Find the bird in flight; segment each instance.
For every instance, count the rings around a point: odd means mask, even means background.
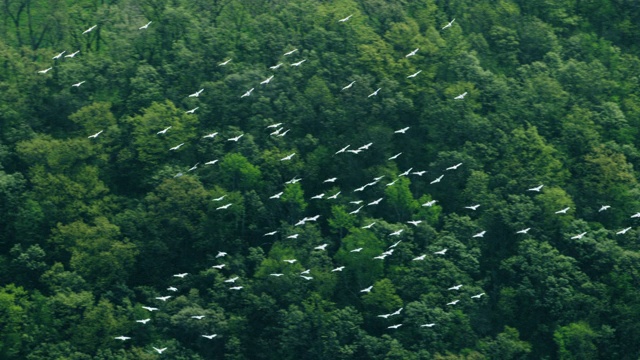
[[[482,231],[472,236],[472,237],[476,238],[474,237],[484,237],[484,235],[486,232],[487,231]]]
[[[169,149],[170,151],[174,151],[179,149],[180,147],[184,145],[184,143],[180,143],[182,144],[179,144]]]
[[[369,95],[368,94],[368,98],[374,96],[376,96],[381,89],[382,88],[378,88],[378,89],[374,91],[374,92]]]
[[[275,70],[282,66],[284,64],[282,63],[277,63],[279,64],[269,67],[270,69]]]
[[[458,168],[458,167],[462,165],[462,163],[458,163],[458,164],[451,166],[445,169],[445,170],[449,171],[447,170],[457,170]]]
[[[199,107],[196,107],[190,110],[186,111],[187,114],[194,114],[197,109],[198,111]]]
[[[218,334],[213,334],[209,335],[202,335],[202,337],[204,337],[210,340],[218,336],[216,335]]]
[[[237,276],[234,277],[223,281],[226,283],[234,283],[240,278]]]
[[[284,56],[288,56],[292,54],[297,51],[299,50],[297,49],[298,48],[294,49],[288,52],[284,53]]]
[[[163,296],[161,297],[155,297],[155,299],[160,300],[164,302],[165,302],[170,298],[172,297],[170,296]]]
[[[214,138],[217,134],[218,136],[218,132],[213,132],[215,133],[206,134],[208,135],[203,136],[203,138]]]
[[[389,234],[389,236],[399,236],[404,230],[405,229],[400,229],[396,231]]]
[[[264,85],[265,85],[269,83],[273,78],[275,76],[271,75],[270,77],[264,80],[259,84]]]
[[[621,230],[617,232],[616,231],[616,235],[624,234],[628,231],[632,229],[632,227],[628,227],[626,228]]]
[[[374,286],[370,286],[364,289],[360,290],[360,292],[364,292],[367,293],[371,292],[371,291],[373,287]]]
[[[305,59],[302,60],[295,63],[290,64],[290,66],[294,66],[297,67],[299,66],[307,60]]]
[[[352,81],[352,82],[342,88],[341,91],[351,88],[356,81]]]
[[[60,53],[56,55],[51,59],[56,60],[57,60],[61,58],[64,53],[66,53],[66,49],[65,51],[63,51]]]
[[[227,141],[231,141],[238,142],[241,137],[243,137],[244,134],[242,134],[238,135],[238,136],[227,139]]]
[[[443,30],[452,26],[452,25],[455,20],[455,18],[453,19],[442,28],[442,30]]]
[[[346,17],[342,19],[338,20],[338,22],[345,22],[349,20],[353,15],[354,14],[351,14]]]
[[[542,184],[543,185],[539,185],[539,186],[527,189],[527,191],[531,191],[540,192],[544,185]]]
[[[369,229],[373,227],[374,224],[375,226],[376,222],[372,222],[374,223],[371,223],[368,225],[361,227],[364,229]]]
[[[252,91],[255,89],[253,88],[252,88],[246,92],[242,95],[241,94],[241,98],[247,97],[251,95]]]
[[[570,208],[571,207],[568,207],[564,208],[560,210],[555,212],[555,214],[566,214]]]
[[[481,204],[478,204],[470,206],[465,206],[465,208],[470,209],[475,211],[480,205]]]
[[[123,341],[131,339],[131,337],[123,336],[120,336],[113,338],[119,340]]]
[[[229,204],[226,204],[222,206],[216,208],[216,210],[227,209],[233,204],[231,203],[227,203]]]
[[[216,258],[225,257],[227,255],[229,255],[225,252],[221,251],[220,250],[216,256]]]
[[[417,226],[423,221],[421,220],[414,220],[412,221],[408,221],[406,222],[415,226]]]
[[[84,83],[87,81],[82,81],[77,83],[76,83],[71,86],[73,87],[79,87]]]
[[[421,255],[411,260],[414,261],[421,261],[425,260],[426,254],[422,254],[424,255]]]
[[[329,245],[326,243],[315,247],[314,246],[314,250],[318,250],[325,251],[327,246]]]
[[[419,49],[420,48],[417,48],[415,49],[406,55],[404,56],[407,58],[413,56],[415,56]]]
[[[233,286],[235,287],[231,287],[228,289],[233,290],[240,290],[244,287],[242,286]]]
[[[461,300],[456,300],[452,301],[446,304],[447,305],[455,305]]]
[[[228,64],[232,59],[229,59],[223,62],[218,64],[218,66],[224,66]]]
[[[140,27],[139,26],[139,30],[142,30],[147,29],[152,22],[153,21],[149,21],[148,23]]]
[[[205,165],[212,165],[219,161],[220,160],[217,159],[213,160],[210,161],[206,162],[205,161]]]
[[[399,323],[401,324],[397,324],[386,327],[389,329],[397,329],[403,325],[404,324]]]
[[[38,73],[45,74],[53,68],[51,67],[48,68],[43,70],[38,71]]]
[[[214,268],[220,270],[226,266],[226,264],[218,264],[220,265],[215,265],[211,267]]]
[[[136,320],[136,322],[140,323],[145,324],[151,320],[152,319],[148,318],[146,319]]]
[[[96,28],[97,26],[98,25],[94,25],[92,26],[83,32],[82,34],[85,34],[90,32]]]
[[[429,323],[421,325],[421,327],[426,327],[430,328],[436,325],[435,323]]]
[[[325,193],[322,193],[311,197],[311,199],[322,199],[325,195]]]
[[[458,290],[463,286],[462,284],[458,284],[458,285],[453,286],[447,289],[447,290],[451,291],[452,290]]]
[[[341,267],[337,267],[331,270],[331,272],[336,272],[340,271],[340,272],[346,267],[344,266],[339,266]]]
[[[476,295],[471,296],[471,298],[478,299],[482,297],[484,295],[485,295],[484,291],[483,293],[480,293]]]
[[[88,138],[96,138],[105,130],[100,130],[100,131],[92,135],[88,136]]]
[[[429,201],[425,202],[427,203],[422,204],[423,207],[430,207],[434,205],[437,201],[438,200],[431,200]]]
[[[467,94],[467,92],[465,92],[453,98],[456,100],[460,100],[464,99],[464,98]]]
[[[194,93],[189,95],[188,97],[199,97],[199,96],[203,91],[205,89],[202,89],[198,90],[198,91]]]
[[[160,310],[157,308],[145,306],[142,306],[142,308],[151,312],[156,311]]]
[[[66,54],[65,58],[72,58],[76,56],[80,51],[79,50],[75,52],[67,55]]]
[[[440,175],[439,177],[434,180],[430,182],[430,184],[439,183],[443,177],[445,175]]]
[[[517,234],[527,234],[527,232],[532,228],[526,228],[521,230],[520,230],[515,233]]]
[[[409,78],[415,78],[418,74],[422,72],[422,70],[420,70],[406,77]]]
[[[189,274],[187,273],[181,273],[179,274],[174,274],[173,277],[183,278],[187,276]]]
[[[271,199],[276,199],[280,198],[283,193],[284,192],[280,192],[274,195],[269,197]]]
[[[349,145],[348,145],[343,148],[337,151],[335,154],[342,153],[343,153],[351,146]]]
[[[612,206],[608,205],[604,205],[598,210],[599,212],[604,211],[610,208]]]
[[[297,262],[297,259],[286,259],[282,261],[286,262],[290,264],[294,264],[293,263]]]
[[[287,156],[280,159],[280,161],[287,161],[292,159],[292,157],[297,153],[293,153],[288,155]]]
[[[161,348],[151,347],[160,354],[166,350],[167,350],[167,347],[163,348]]]
[[[357,248],[350,251],[351,252],[359,252],[363,250],[362,246],[361,248]]]
[[[399,134],[405,134],[408,129],[409,129],[411,128],[407,126],[407,127],[394,131],[394,133]]]
[[[576,235],[570,238],[573,239],[580,239],[585,235],[586,235],[587,232],[583,232],[583,233]]]
[[[191,316],[191,318],[199,320],[203,319],[203,318],[207,316],[204,315],[193,315],[195,316]]]
[[[439,255],[445,255],[445,253],[446,253],[448,249],[445,248],[445,249],[435,252],[434,253],[434,254]]]

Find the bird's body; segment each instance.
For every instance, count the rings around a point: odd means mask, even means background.
[[[212,161],[205,162],[205,165],[212,165],[218,162],[220,160],[216,159],[214,160],[210,160]]]
[[[123,336],[120,336],[113,338],[119,340],[123,341],[131,339],[131,337]]]
[[[218,66],[224,66],[228,64],[232,59],[229,59],[223,62],[218,64]]]
[[[279,277],[285,275],[282,273],[273,273],[269,274],[270,276]]]
[[[84,83],[87,81],[80,81],[80,82],[73,84],[72,87],[79,87]]]
[[[419,49],[420,48],[417,48],[415,49],[406,55],[404,56],[407,58],[413,56],[415,56]]]
[[[180,143],[182,144],[179,144],[169,149],[171,151],[175,151],[177,150],[184,145],[184,143]]]
[[[294,264],[293,263],[297,262],[297,259],[286,259],[282,261],[286,262],[290,264]]]
[[[539,184],[539,186],[527,189],[527,191],[529,191],[540,192],[541,190],[544,186],[542,183],[540,186]]]
[[[142,306],[142,308],[151,312],[156,311],[160,310],[157,308],[145,306]]]
[[[453,286],[447,289],[447,290],[451,291],[452,290],[458,290],[463,286],[462,284],[458,284],[458,285]]]
[[[354,14],[351,14],[346,17],[339,20],[337,21],[340,22],[345,22],[349,20],[353,15]]]
[[[361,248],[357,248],[350,251],[351,252],[359,252],[363,250],[362,246]]]
[[[274,77],[272,74],[271,76],[259,83],[262,85],[265,85],[269,83],[273,78]]]
[[[315,247],[314,246],[314,250],[318,250],[325,251],[327,246],[329,245],[326,243]]]
[[[213,334],[209,335],[202,335],[202,337],[204,337],[210,340],[218,336],[216,335],[218,334]]]
[[[405,134],[408,129],[410,129],[410,128],[408,125],[407,127],[394,131],[394,133],[399,134]]]
[[[244,287],[242,286],[233,286],[235,287],[231,287],[228,289],[233,290],[240,290]]]
[[[224,280],[225,283],[235,283],[239,278],[240,277],[236,276],[235,277],[227,279],[228,280]]]
[[[322,199],[325,195],[326,194],[322,193],[311,197],[311,199]]]
[[[365,206],[360,206],[359,208],[353,211],[349,212],[349,214],[356,214]]]
[[[445,255],[445,253],[446,253],[448,249],[445,248],[445,249],[435,252],[434,253],[434,254],[439,255]]]
[[[63,51],[60,53],[56,55],[51,59],[56,60],[57,60],[61,58],[64,53],[66,53],[66,49],[65,51]]]
[[[471,298],[478,299],[482,297],[484,295],[485,295],[484,291],[483,293],[481,293],[471,296]]]
[[[460,100],[464,99],[467,94],[467,92],[465,92],[453,98],[456,100]]]
[[[140,27],[139,26],[139,30],[142,30],[147,29],[152,22],[153,21],[149,21],[148,23]]]
[[[374,286],[370,286],[364,289],[360,290],[360,292],[368,293],[371,292],[371,291],[373,287]]]
[[[421,205],[424,207],[431,207],[438,201],[436,200],[431,200],[427,202]]]
[[[227,141],[231,141],[238,142],[240,138],[241,138],[245,135],[243,134],[242,134],[238,135],[238,136],[227,139]]]
[[[427,172],[423,170],[424,171],[417,171],[410,173],[413,175],[421,176],[425,173]]]
[[[151,320],[152,319],[148,318],[146,319],[136,320],[136,322],[140,323],[145,324]]]
[[[232,204],[233,203],[228,203],[224,205],[216,208],[216,210],[221,210],[228,209]]]
[[[213,265],[212,268],[218,269],[220,270],[226,266],[226,264],[219,264],[217,265]]]
[[[391,329],[397,329],[403,325],[404,324],[396,324],[394,325],[389,326],[386,328]]]
[[[478,204],[470,206],[465,206],[465,208],[470,209],[475,211],[480,205],[481,204]]]
[[[192,171],[196,170],[199,163],[196,163],[195,165],[188,169],[189,172]]]
[[[76,56],[80,51],[78,50],[70,54],[66,55],[65,54],[65,58],[72,58]]]
[[[455,20],[455,18],[453,19],[442,28],[442,30],[446,29],[452,26],[452,25]]]
[[[297,233],[295,234],[293,234],[286,237],[287,238],[294,239],[298,238],[299,234]]]
[[[439,183],[442,179],[444,175],[440,175],[439,177],[434,180],[430,182],[430,184]]]
[[[275,70],[282,66],[284,64],[282,63],[277,63],[279,64],[269,67],[270,69]]]
[[[484,235],[486,232],[487,231],[482,231],[478,233],[473,235],[472,237],[476,238],[477,237],[484,237]]]
[[[455,305],[461,300],[456,300],[452,301],[446,304],[447,305]]]
[[[417,226],[423,221],[421,220],[414,220],[410,221],[408,221],[406,222],[415,226]]]
[[[430,328],[436,325],[435,323],[429,323],[421,325],[421,327],[426,327]]]
[[[105,130],[100,130],[100,131],[92,135],[88,136],[88,138],[96,138]]]
[[[621,230],[617,232],[616,231],[616,235],[624,234],[628,231],[632,229],[631,227],[627,227],[627,228]]]
[[[97,26],[98,25],[94,25],[92,26],[83,32],[82,34],[86,34],[90,32],[96,28]]]
[[[187,273],[181,273],[179,274],[174,274],[173,277],[183,278],[187,276],[189,274]]]
[[[280,198],[283,193],[284,192],[280,192],[274,195],[269,197],[269,199],[276,199]]]
[[[303,278],[306,280],[312,280],[313,278],[314,277],[301,275],[299,276]]]
[[[266,233],[262,236],[271,236],[275,235],[278,231],[272,231],[270,232]]]
[[[389,236],[399,236],[404,230],[405,229],[400,229],[396,231],[389,234]]]
[[[307,60],[305,59],[302,60],[295,63],[290,64],[290,66],[298,67],[299,66]]]
[[[372,222],[374,223],[371,223],[368,225],[361,227],[364,229],[371,229],[369,228],[373,227],[374,224],[376,224],[376,222]]]
[[[418,74],[422,72],[422,70],[420,70],[406,77],[409,78],[415,78]]]
[[[374,92],[369,95],[368,94],[368,98],[374,96],[376,96],[381,89],[382,88],[378,88],[378,89],[374,91]]]
[[[610,208],[612,206],[608,205],[604,205],[597,211],[600,212],[604,211]]]
[[[167,350],[167,347],[163,348],[160,348],[152,347],[154,350],[160,354],[166,350]]]
[[[337,151],[335,154],[342,153],[343,153],[351,146],[349,145],[348,145],[343,148]]]
[[[280,161],[287,161],[292,159],[292,157],[296,154],[294,153],[288,155],[287,156],[280,159]]]
[[[195,319],[200,320],[206,317],[205,315],[193,315],[195,316],[191,316],[191,318]]]
[[[297,51],[299,50],[297,49],[298,48],[294,49],[288,52],[284,53],[284,56],[288,56],[292,54]]]
[[[573,239],[580,239],[585,235],[586,235],[587,232],[582,232],[584,233],[581,233],[570,238]]]
[[[199,107],[196,107],[190,110],[186,111],[187,114],[194,114],[197,109],[198,111]]]
[[[351,88],[356,81],[352,81],[352,82],[342,88],[341,91]]]
[[[425,260],[426,255],[424,254],[422,255],[421,255],[411,260],[414,261],[421,261]]]
[[[216,256],[216,258],[224,257],[228,255],[226,252],[221,251],[220,250]]]
[[[515,233],[517,234],[527,234],[527,233],[530,229],[531,228],[527,228],[520,230]]]
[[[170,298],[172,297],[170,296],[163,296],[161,297],[155,297],[155,299],[160,300],[164,302],[165,302]]]
[[[337,267],[331,270],[331,272],[336,272],[340,271],[340,272],[346,267],[344,266],[339,266],[341,267]]]
[[[566,214],[570,208],[571,207],[568,207],[564,208],[560,210],[555,212],[555,214]]]
[[[218,135],[218,132],[214,132],[203,136],[203,138],[213,138]]]
[[[51,67],[48,68],[43,70],[38,71],[38,73],[43,74],[45,74],[53,68]]]
[[[189,95],[188,97],[199,97],[199,96],[204,90],[205,89],[201,89],[199,90],[194,93]]]
[[[247,97],[251,95],[251,94],[254,89],[255,88],[251,88],[242,95],[241,94],[241,98]]]
[[[367,204],[367,206],[369,206],[378,205],[381,201],[382,199],[383,201],[383,198],[379,198],[379,199],[373,201]]]
[[[399,153],[388,158],[388,160],[394,160],[399,157],[402,153],[401,151],[400,153]]]

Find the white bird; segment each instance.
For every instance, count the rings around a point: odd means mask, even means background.
[[[617,234],[615,235],[624,234],[628,231],[632,229],[632,227],[629,227],[625,228],[615,233]]]
[[[527,189],[527,191],[531,191],[540,192],[541,190],[544,186],[542,183],[540,186],[539,184],[539,186]]]
[[[447,305],[455,305],[461,300],[456,300],[452,301],[446,304]]]
[[[216,256],[216,258],[224,257],[228,255],[226,252],[221,251],[220,250]]]
[[[162,301],[165,302],[170,298],[172,297],[170,296],[163,296],[161,297],[156,297],[154,298]]]
[[[332,183],[336,181],[337,179],[337,177],[332,177],[334,178],[329,178],[323,181],[323,183]]]
[[[202,89],[198,90],[198,91],[194,93],[189,95],[188,97],[199,97],[199,96],[204,90],[205,89]]]
[[[456,285],[449,288],[447,290],[451,291],[452,290],[458,290],[464,285],[460,284],[458,285]]]
[[[472,237],[476,238],[477,237],[484,237],[484,235],[486,232],[487,231],[482,231],[478,233],[472,236]]]
[[[424,171],[418,171],[410,173],[413,175],[423,176],[422,175],[427,172],[423,170]]]
[[[153,21],[149,21],[148,23],[140,27],[139,26],[139,30],[147,29],[152,22]]]
[[[314,277],[301,275],[299,276],[303,278],[306,280],[312,280],[313,278]]]
[[[233,290],[240,290],[244,287],[242,286],[233,286],[235,287],[231,287],[228,289]]]
[[[399,180],[397,179],[391,182],[386,184],[385,186],[392,186]]]
[[[284,137],[291,129],[287,129],[285,132],[277,134],[274,134],[280,137]]]
[[[403,152],[401,152],[387,159],[390,160],[394,160],[399,157],[402,153]]]
[[[416,55],[417,51],[418,53],[419,48],[417,48],[415,49],[406,55],[405,56],[406,58]]]
[[[167,350],[167,347],[163,348],[159,349],[161,348],[151,347],[160,354],[166,350]]]
[[[406,131],[410,128],[408,125],[407,127],[394,131],[394,133],[399,133],[403,134],[407,132]]]
[[[612,206],[608,205],[604,205],[598,210],[599,212],[604,211],[610,208]]]
[[[326,194],[322,193],[311,197],[311,199],[322,199],[325,195]]]
[[[190,110],[186,111],[187,114],[194,114],[197,109],[198,111],[199,107],[196,107]]]
[[[443,177],[445,175],[440,175],[439,177],[434,180],[430,182],[430,184],[439,183]]]
[[[361,247],[359,248],[357,248],[350,251],[351,252],[359,252],[363,250],[363,248]]]
[[[303,271],[299,274],[303,275],[306,275],[310,273],[310,269],[307,269]]]
[[[345,22],[349,20],[353,15],[354,14],[350,14],[350,15],[346,17],[339,20],[337,21],[340,22]]]
[[[266,79],[259,83],[262,85],[265,85],[269,83],[273,78],[275,76],[271,75],[270,77]]]
[[[75,52],[67,55],[66,54],[65,58],[72,58],[76,56],[80,51],[79,50]]]
[[[196,163],[195,165],[188,169],[188,172],[196,170],[199,163]]]
[[[243,134],[242,134],[238,135],[238,136],[227,139],[227,141],[231,141],[238,142],[240,138],[241,138],[245,135]]]
[[[169,126],[164,129],[157,132],[157,135],[166,134],[167,131],[173,127],[171,126]]]
[[[148,318],[146,319],[136,320],[136,322],[140,323],[145,324],[151,320],[152,319]]]
[[[363,202],[362,200],[358,200],[356,201],[350,201],[349,203],[357,205],[361,204]]]
[[[209,335],[203,335],[201,336],[211,340],[212,339],[218,336],[216,335],[218,334],[213,334]]]
[[[60,53],[56,55],[51,59],[55,60],[60,59],[65,52],[66,54],[66,50],[64,51],[63,51]]]
[[[423,261],[425,259],[426,255],[424,254],[422,255],[421,255],[411,260],[414,261]]]
[[[283,63],[277,63],[279,64],[269,67],[269,68],[273,70],[277,69],[283,65]]]
[[[351,145],[348,145],[346,146],[335,153],[336,154],[340,153],[344,153],[350,146]]]
[[[284,56],[288,56],[292,54],[297,51],[299,50],[297,49],[298,48],[294,49],[288,52],[284,53]]]
[[[386,328],[391,329],[397,329],[403,325],[404,324],[396,324],[394,325],[389,326]]]
[[[374,92],[369,95],[368,94],[368,98],[374,96],[376,96],[381,89],[382,88],[378,88],[378,89],[374,91]]]
[[[480,205],[481,204],[478,204],[470,206],[465,206],[465,208],[470,209],[475,211]]]
[[[275,235],[278,231],[272,231],[270,232],[266,233],[262,236],[271,236]]]
[[[360,153],[362,151],[361,149],[358,149],[354,150],[347,150],[347,152],[350,152],[356,154]]]
[[[403,309],[404,308],[400,308],[394,312],[389,315],[391,316],[395,316],[400,315],[400,314]]]
[[[422,327],[426,327],[430,328],[436,325],[435,323],[427,323],[429,324],[424,324],[420,326]]]
[[[296,154],[294,153],[293,153],[289,155],[280,159],[280,161],[287,161],[292,159],[292,157]]]
[[[82,81],[77,83],[76,83],[71,86],[73,87],[79,87],[84,83],[87,81]]]
[[[340,272],[346,267],[344,266],[339,266],[341,267],[337,267],[331,270],[331,272],[336,272],[340,271]]]
[[[293,239],[297,239],[299,235],[298,233],[294,234],[293,234],[286,237],[287,238]]]
[[[178,290],[178,289],[172,286],[170,286],[170,287],[166,289],[169,291],[177,292]]]
[[[290,264],[294,264],[293,263],[297,262],[297,259],[286,259],[282,261],[286,262]]]
[[[160,310],[157,308],[145,306],[142,306],[142,308],[151,312],[156,311]]]
[[[216,210],[227,209],[233,204],[231,203],[227,203],[229,204],[226,204],[222,206],[216,208]]]
[[[123,336],[120,336],[113,338],[119,340],[124,341],[130,339],[131,339],[131,337]]]
[[[179,144],[169,149],[170,151],[174,151],[179,149],[180,147],[184,145],[184,143],[180,143],[182,144]]]
[[[217,159],[213,160],[210,161],[206,162],[205,161],[205,165],[212,165],[219,161],[220,160]]]
[[[214,138],[217,134],[218,136],[218,132],[214,132],[203,136],[203,138]]]
[[[231,278],[223,281],[226,283],[235,283],[235,281],[236,281],[240,278],[238,276]]]
[[[316,250],[318,250],[325,251],[327,246],[329,245],[326,243],[315,247],[313,248]]]
[[[274,124],[267,126],[267,128],[277,128],[281,125],[283,124],[281,123],[278,123]]]
[[[478,299],[480,298],[484,295],[486,294],[484,292],[470,297],[473,298]]]
[[[456,100],[460,100],[464,99],[464,98],[467,94],[467,92],[465,92],[453,98]]]
[[[576,235],[570,238],[573,239],[580,239],[588,232],[583,232],[583,233]]]
[[[367,206],[369,206],[378,205],[383,198],[379,198],[379,199],[373,201],[367,204]]]
[[[456,170],[464,163],[458,163],[458,164],[451,166],[445,169],[445,170],[449,171],[447,170]]]
[[[226,264],[218,264],[220,265],[215,265],[211,267],[217,269],[219,269],[220,270],[226,266]]]
[[[398,175],[399,177],[404,176],[408,176],[413,168],[409,168],[409,169],[402,173]]]
[[[389,236],[399,236],[404,230],[405,229],[400,229],[394,232],[389,234]]]
[[[415,226],[417,226],[423,221],[421,220],[414,220],[410,221],[408,221],[406,222]]]
[[[189,274],[187,273],[181,273],[179,274],[174,274],[173,277],[183,278],[187,276]]]
[[[406,77],[409,78],[413,78],[417,76],[418,74],[422,72],[422,70],[420,70]]]
[[[218,66],[224,66],[228,64],[232,59],[229,59],[223,62],[218,64]]]
[[[92,135],[88,136],[88,138],[96,138],[105,130],[102,130]]]
[[[570,208],[571,207],[567,207],[565,208],[555,212],[555,214],[566,214],[567,212]]]
[[[436,200],[431,200],[427,202],[421,205],[424,207],[431,207],[438,201]]]
[[[364,292],[367,293],[371,292],[371,291],[373,287],[374,286],[370,286],[364,289],[360,290],[360,292]]]
[[[515,233],[517,234],[527,234],[527,232],[532,228],[526,228],[521,230],[520,230]]]
[[[273,273],[269,274],[270,276],[279,277],[285,275],[282,273]]]
[[[84,31],[82,34],[85,34],[90,32],[96,28],[97,26],[98,25],[93,25],[93,26]]]
[[[373,227],[374,224],[376,224],[376,222],[374,222],[370,224],[362,227],[364,229],[371,229],[369,228]]]
[[[365,206],[360,206],[359,208],[353,211],[349,212],[349,214],[356,214]]]
[[[443,30],[452,26],[452,25],[455,20],[455,18],[453,19],[442,28],[442,30]]]
[[[38,71],[38,73],[45,74],[53,68],[51,67],[48,68],[43,70]]]
[[[290,66],[294,66],[297,67],[299,66],[307,60],[305,59],[302,60],[295,63],[290,64]]]
[[[639,218],[640,216],[640,212],[634,214],[629,218]]]
[[[280,192],[274,195],[269,197],[269,199],[276,199],[280,198],[283,193],[284,192]]]
[[[383,314],[381,315],[377,315],[377,317],[385,318],[386,319],[392,315],[390,314]]]
[[[251,89],[244,93],[241,97],[242,98],[250,96],[252,92],[254,89],[255,88],[251,88]]]
[[[341,91],[351,88],[356,81],[352,81],[352,82],[342,88]]]
[[[377,259],[384,260],[385,257],[389,255],[387,254],[382,254],[380,255],[375,257],[372,259]]]
[[[434,253],[434,254],[439,255],[445,255],[445,253],[446,253],[448,249],[445,248],[445,249],[435,252]]]

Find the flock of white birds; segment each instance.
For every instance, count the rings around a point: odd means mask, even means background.
[[[335,151],[334,156],[347,153],[358,154],[369,149],[374,143],[369,143],[352,149],[350,144]],[[377,206],[385,198],[379,198],[368,203],[363,200],[349,201],[355,208],[349,214],[358,214],[365,206]],[[292,129],[286,129],[281,122],[267,126],[269,136],[283,137]],[[310,268],[294,274],[270,273],[271,277],[294,276],[310,282],[314,279]],[[242,281],[237,275],[224,280],[230,291],[239,291],[243,290]],[[427,171],[415,171],[411,168],[398,175],[395,179],[383,185],[392,186],[403,176],[423,176]],[[435,184],[441,182],[447,172],[455,171],[464,164],[459,163],[448,167],[428,184]],[[389,246],[387,250],[376,256],[371,260],[383,260],[393,254],[396,246],[401,243],[401,239]],[[446,256],[449,249],[443,248],[430,254],[423,254],[412,259],[412,261],[426,261],[428,256]],[[338,191],[332,194],[322,193],[310,197],[311,200],[335,200],[343,191]],[[226,194],[211,200],[220,203],[216,210],[223,211],[233,206],[233,202],[225,202]],[[384,176],[380,176],[351,191],[360,192],[381,182]],[[305,217],[294,224],[295,227],[319,220],[320,215]],[[379,318],[390,319],[401,317],[402,307],[394,312],[378,315]],[[52,57],[56,61],[64,58],[74,58],[80,51],[66,54],[65,50]],[[445,307],[456,306],[461,300],[461,296],[452,295],[450,301],[445,303]],[[465,284],[456,284],[446,289],[452,294],[458,294]],[[163,136],[173,129],[171,125],[157,131],[156,136]],[[160,304],[171,300],[172,295],[154,297]],[[409,126],[394,131],[395,136],[402,136],[410,130]],[[242,98],[250,97],[257,88],[253,87],[238,96]],[[202,88],[187,96],[193,98],[199,98],[206,89]],[[239,142],[245,134],[241,133],[233,137],[227,138],[226,141]],[[271,75],[256,86],[267,86],[275,77]],[[388,234],[389,238],[402,236],[403,228]],[[326,251],[328,243],[315,246],[312,251]],[[364,295],[374,290],[374,284],[358,291]],[[401,321],[387,326],[389,330],[397,329],[404,325]],[[293,152],[279,160],[283,162],[292,160],[297,154]],[[301,59],[288,65],[292,67],[300,67],[307,59]],[[140,307],[150,312],[161,311],[159,307],[144,306]],[[281,191],[267,198],[274,200],[279,200],[285,191]],[[216,338],[218,333],[201,334],[202,337],[210,340]],[[480,299],[485,293],[481,292],[468,297],[471,301]],[[299,51],[295,48],[283,54],[284,57],[291,57]],[[168,149],[168,151],[178,151],[186,143],[180,143]],[[526,190],[530,192],[541,192],[543,184]],[[465,206],[466,210],[476,211],[482,204]],[[103,129],[87,137],[96,140],[104,131]],[[430,200],[421,205],[425,207],[435,206],[437,200]],[[190,317],[195,321],[202,320],[206,315],[194,314]],[[300,233],[282,235],[288,239],[298,239]],[[419,326],[425,328],[437,327],[437,323],[429,322]],[[406,59],[418,54],[419,47],[405,55]],[[134,320],[143,325],[148,325],[152,318]],[[279,233],[279,229],[264,233],[265,237],[274,236]],[[226,264],[220,263],[211,267],[221,271],[225,269]],[[346,91],[353,87],[356,81],[352,81],[339,91]],[[329,177],[323,183],[332,184],[337,181],[338,177]],[[203,138],[216,139],[218,132],[203,135]],[[411,220],[406,223],[417,227],[423,220]],[[301,178],[294,177],[283,185],[298,183]],[[556,211],[558,215],[566,214],[571,208],[567,207]],[[336,21],[344,24],[352,18],[353,14]],[[346,266],[336,266],[330,272],[342,272]],[[378,88],[367,97],[369,98],[377,96],[383,88]],[[419,70],[407,76],[408,80],[414,78],[423,71]],[[404,153],[400,152],[386,159],[390,161],[395,160]],[[467,92],[457,95],[453,100],[464,100]],[[223,259],[228,254],[221,251],[216,255],[216,259]],[[170,286],[166,290],[172,293],[180,291],[176,286]],[[93,25],[81,34],[87,34],[96,29],[98,25]],[[268,68],[274,71],[285,64],[281,62]],[[203,163],[207,166],[217,164],[218,158]],[[233,59],[227,59],[217,65],[226,67]],[[284,263],[295,264],[298,259],[282,259]],[[177,279],[182,279],[190,274],[182,273],[173,275]],[[113,339],[124,341],[131,339],[130,337],[122,335]],[[486,231],[480,231],[472,237],[479,238],[484,237]],[[162,354],[167,348],[152,347],[157,353]],[[455,18],[445,25],[442,30],[449,28],[453,25]],[[138,29],[145,30],[154,22],[150,21]],[[364,249],[361,247],[350,250],[351,253],[359,253]],[[360,227],[364,229],[371,229],[377,222]],[[530,228],[524,228],[516,234],[527,234]],[[584,236],[586,232],[572,236],[572,239],[578,239]],[[188,114],[194,114],[200,107],[196,107],[187,111]],[[47,74],[53,67],[38,71],[42,74]],[[632,228],[628,227],[615,234],[623,234]],[[79,87],[86,82],[81,81],[70,86]],[[188,169],[189,172],[197,169],[199,163]],[[598,211],[605,211],[610,207],[606,204]],[[640,217],[640,213],[631,216]],[[183,176],[180,172],[176,177]]]

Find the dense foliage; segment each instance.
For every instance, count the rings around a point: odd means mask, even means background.
[[[384,359],[638,359],[640,352],[640,272],[639,221],[640,115],[640,5],[625,0],[273,0],[150,0],[52,1],[6,0],[0,5],[0,350],[1,359]]]

